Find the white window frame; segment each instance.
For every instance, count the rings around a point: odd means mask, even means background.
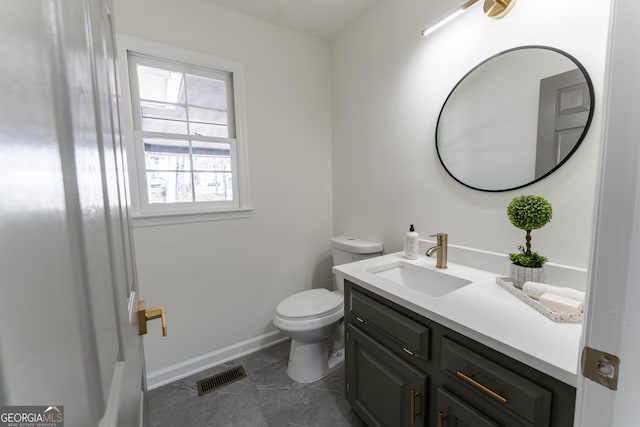
[[[180,48],[136,37],[121,34],[117,35],[120,75],[122,112],[121,117],[128,156],[129,178],[130,186],[133,227],[174,224],[249,217],[252,210],[249,191],[248,152],[246,130],[246,115],[244,81],[244,67],[242,63],[198,52]],[[234,114],[235,120],[235,137],[231,152],[234,170],[234,200],[230,202],[205,202],[150,204],[147,197],[145,155],[140,130],[135,130],[133,108],[131,94],[132,85],[129,76],[130,54],[140,57],[146,57],[165,62],[174,62],[185,68],[200,68],[230,74],[232,78]]]

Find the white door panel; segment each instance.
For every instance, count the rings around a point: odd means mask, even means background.
[[[582,427],[628,427],[638,425],[637,404],[640,399],[640,347],[637,343],[640,326],[640,244],[640,173],[638,169],[640,162],[640,103],[638,77],[640,73],[640,58],[637,53],[638,27],[640,20],[640,2],[612,0],[612,23],[605,98],[603,145],[598,202],[593,244],[583,341],[584,345],[618,356],[620,361],[618,390],[613,391],[583,377],[579,378],[575,425]]]
[[[125,163],[119,126],[112,24],[103,1],[66,0],[41,2],[8,2],[0,15],[0,53],[3,59],[0,75],[1,130],[0,157],[3,178],[0,182],[0,267],[2,282],[0,305],[0,405],[64,405],[65,426],[137,426],[141,424],[142,390],[142,343],[137,331],[137,317],[129,318],[129,306],[136,307],[136,282],[129,226]]]

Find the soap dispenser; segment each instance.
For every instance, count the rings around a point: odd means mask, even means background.
[[[409,230],[406,234],[404,242],[404,250],[406,258],[414,260],[418,258],[419,244],[419,236],[415,229],[412,223]]]

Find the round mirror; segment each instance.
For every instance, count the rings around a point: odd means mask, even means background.
[[[546,177],[562,165],[577,149],[587,132],[593,115],[594,96],[592,83],[585,69],[575,58],[557,49],[540,46],[526,46],[505,51],[485,60],[462,78],[447,97],[439,116],[436,131],[436,149],[441,162],[450,175],[465,186],[484,191],[505,191],[520,188]]]

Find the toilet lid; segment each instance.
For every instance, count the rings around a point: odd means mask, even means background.
[[[280,317],[300,319],[316,317],[330,314],[342,309],[343,301],[343,296],[322,288],[309,290],[294,294],[286,298],[277,306],[276,312]]]

